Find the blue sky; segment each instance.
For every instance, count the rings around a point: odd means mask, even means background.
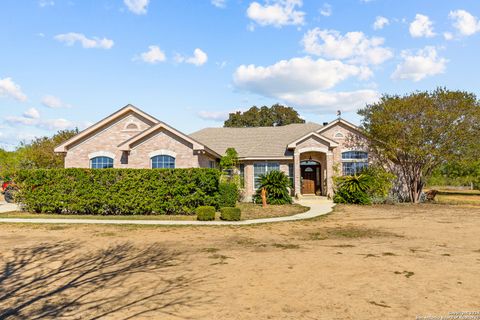
[[[345,119],[358,123],[357,109],[377,99],[383,93],[404,93],[443,86],[479,93],[477,76],[480,72],[478,59],[480,32],[480,1],[362,0],[323,1],[303,0],[48,0],[2,0],[0,14],[0,146],[11,149],[22,140],[77,126],[83,128],[130,103],[187,133],[209,126],[221,126],[228,112],[280,102],[296,108],[306,120],[320,122],[334,120],[336,110],[342,110]]]

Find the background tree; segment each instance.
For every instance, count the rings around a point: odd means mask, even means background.
[[[224,127],[249,127],[272,126],[281,126],[296,123],[303,123],[306,121],[300,118],[298,112],[291,107],[287,107],[279,104],[276,104],[271,107],[264,106],[260,108],[254,106],[244,112],[239,111],[229,114],[229,118],[224,123]]]
[[[431,92],[416,92],[405,96],[391,95],[384,95],[378,103],[368,105],[359,111],[359,115],[363,116],[362,127],[372,153],[381,161],[393,164],[398,171],[396,173],[405,185],[411,202],[418,202],[426,180],[432,173],[434,169],[449,161],[472,159],[478,158],[479,154],[480,118],[480,108],[478,100],[474,94],[460,91],[451,91],[441,88]]]
[[[480,189],[480,158],[476,161],[468,161],[467,159],[464,161],[459,161],[449,162],[442,165],[439,168],[435,169],[432,175],[428,181],[428,186],[467,186],[472,187],[475,189]]]
[[[54,148],[72,137],[78,133],[78,129],[74,129],[72,130],[63,130],[59,131],[51,137],[42,137],[36,138],[29,143],[22,142],[20,146],[17,150],[18,156],[20,159],[20,166],[23,168],[64,168],[64,156],[59,154],[54,154]]]

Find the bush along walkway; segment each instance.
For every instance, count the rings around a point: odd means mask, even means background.
[[[332,201],[323,199],[301,199],[298,203],[311,209],[306,212],[290,216],[247,220],[239,221],[184,221],[162,220],[112,220],[105,219],[101,220],[91,219],[62,219],[22,218],[0,218],[0,223],[26,223],[49,224],[113,224],[118,225],[122,224],[129,225],[168,225],[172,226],[177,225],[252,225],[257,224],[279,222],[303,220],[312,218],[327,214],[333,210],[334,204]]]

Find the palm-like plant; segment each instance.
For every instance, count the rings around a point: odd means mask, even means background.
[[[340,182],[339,180],[337,187],[343,189],[348,192],[351,193],[362,192],[366,192],[370,189],[372,182],[372,177],[369,175],[363,174],[359,174],[361,175],[344,176]]]
[[[260,186],[257,191],[256,195],[256,199],[261,199],[261,192],[262,188],[265,188],[267,193],[267,204],[287,204],[292,203],[292,199],[289,193],[288,187],[290,186],[290,181],[288,176],[282,171],[274,170],[260,176]]]

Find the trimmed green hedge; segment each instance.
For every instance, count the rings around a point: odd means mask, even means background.
[[[219,208],[218,184],[220,172],[215,169],[194,168],[190,169],[83,169],[73,168],[71,169],[44,169],[19,171],[14,178],[20,188],[19,199],[27,211],[46,213],[71,214],[130,215],[139,214],[193,214],[195,209],[200,206],[209,205]]]
[[[229,182],[221,182],[219,185],[219,194],[220,198],[219,203],[220,207],[233,207],[235,206],[239,196],[239,191],[237,185],[233,183]]]
[[[203,206],[196,208],[195,212],[197,215],[197,220],[202,221],[210,221],[215,220],[215,215],[216,211],[215,207],[211,206]]]
[[[220,209],[221,213],[221,218],[222,220],[231,221],[239,221],[241,217],[241,212],[240,208],[232,207],[224,207]]]

